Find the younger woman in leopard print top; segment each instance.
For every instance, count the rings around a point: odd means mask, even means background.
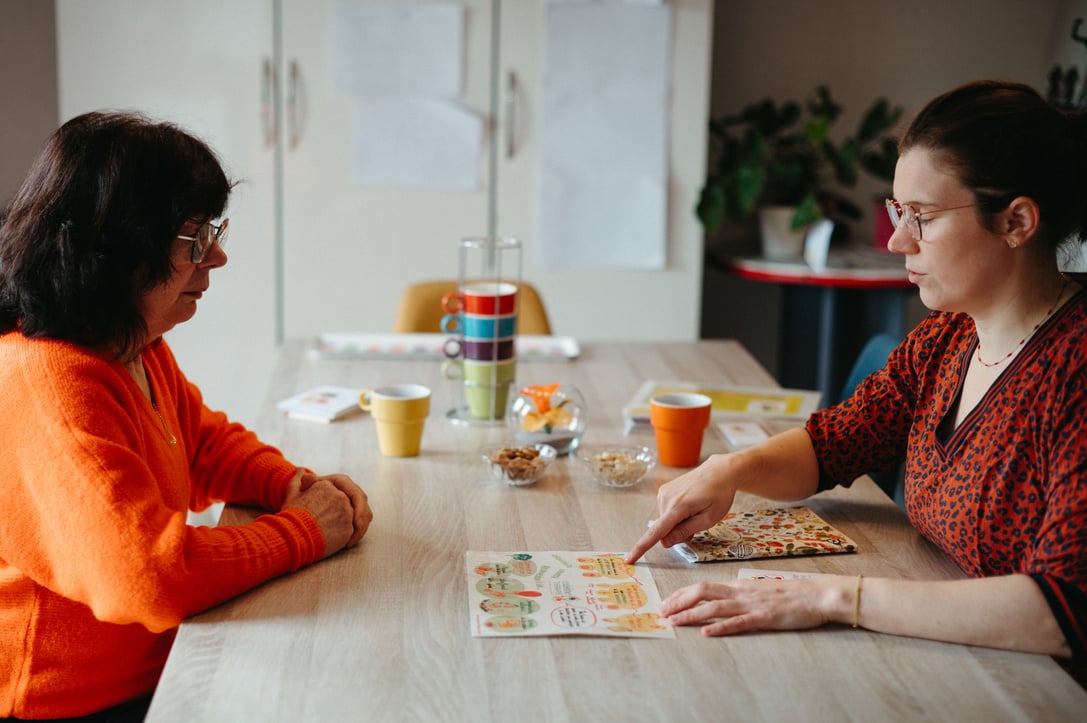
[[[813,414],[806,425],[742,452],[717,456],[659,489],[659,517],[635,546],[627,560],[634,561],[658,541],[670,547],[713,525],[727,513],[738,490],[794,501],[835,485],[847,485],[866,471],[906,463],[905,496],[908,515],[919,532],[949,554],[970,578],[956,581],[863,580],[862,595],[856,578],[833,576],[761,586],[743,580],[681,588],[664,602],[664,611],[674,624],[701,624],[707,636],[757,629],[798,629],[837,621],[895,634],[1054,655],[1081,678],[1087,656],[1087,360],[1087,296],[1079,277],[1060,273],[1061,244],[1087,240],[1087,117],[1050,107],[1032,88],[1012,82],[975,82],[936,97],[916,117],[900,141],[893,199],[886,202],[896,228],[887,248],[899,254],[931,315],[893,352],[885,368],[869,377],[845,403]]]

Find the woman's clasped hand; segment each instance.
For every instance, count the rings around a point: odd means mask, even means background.
[[[315,519],[325,540],[325,552],[323,557],[327,557],[343,549],[355,546],[363,537],[372,519],[372,514],[366,495],[347,475],[339,474],[319,476],[308,470],[299,469],[289,482],[284,509],[293,507],[305,510]]]

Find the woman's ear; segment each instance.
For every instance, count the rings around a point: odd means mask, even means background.
[[[1026,244],[1036,235],[1040,222],[1040,211],[1038,205],[1031,197],[1019,196],[1012,200],[1005,211],[1001,213],[999,230],[1010,247],[1014,248]]]

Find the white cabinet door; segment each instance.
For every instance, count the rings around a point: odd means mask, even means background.
[[[563,47],[545,48],[545,25],[550,4],[547,0],[521,0],[501,3],[501,38],[499,86],[503,95],[499,108],[496,178],[496,233],[521,238],[525,245],[523,275],[541,290],[555,333],[587,339],[616,340],[698,339],[699,334],[703,247],[703,234],[694,212],[705,171],[713,15],[712,0],[667,0],[671,10],[671,49],[667,125],[667,266],[657,271],[611,269],[548,271],[539,261],[539,220],[540,143],[540,102],[546,52],[563,53]],[[622,119],[615,120],[616,132],[622,132]]]
[[[334,47],[331,41],[337,1],[283,0],[283,59],[285,115],[297,121],[286,128],[283,165],[284,293],[284,329],[286,337],[309,336],[325,331],[391,332],[401,291],[413,281],[457,277],[457,242],[463,237],[487,234],[488,192],[487,138],[479,158],[479,187],[469,192],[365,185],[353,181],[351,167],[356,103],[364,103],[337,89],[333,78]],[[491,0],[449,0],[464,12],[463,93],[453,101],[486,119],[490,117],[491,79]]]
[[[283,0],[283,77],[297,79],[297,87],[284,93],[296,102],[284,114],[299,117],[299,127],[284,147],[284,324],[286,336],[307,336],[330,330],[390,331],[400,291],[412,281],[456,276],[458,239],[492,232],[524,241],[522,276],[542,289],[555,332],[590,339],[696,339],[699,333],[703,235],[693,211],[704,175],[712,22],[711,0],[671,0],[671,45],[667,151],[667,267],[659,271],[593,270],[552,272],[538,264],[539,122],[547,0],[449,2],[464,8],[466,28],[462,105],[488,118],[492,133],[480,160],[483,183],[477,191],[459,193],[360,185],[351,179],[352,127],[355,101],[334,87],[331,33],[337,1]],[[340,0],[361,5],[370,0]]]
[[[272,60],[273,10],[272,0],[188,0],[182,4],[172,0],[56,0],[60,116],[64,120],[95,109],[129,109],[174,122],[208,142],[217,151],[230,177],[238,181],[228,209],[231,221],[227,266],[212,273],[210,287],[195,317],[166,335],[187,375],[202,388],[208,404],[243,422],[252,422],[268,384],[275,343],[274,139],[268,140],[262,117],[263,62]]]

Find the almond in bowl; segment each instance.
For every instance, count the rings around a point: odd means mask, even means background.
[[[594,447],[583,449],[579,455],[580,461],[588,467],[595,480],[602,485],[610,487],[629,487],[637,484],[657,463],[656,453],[648,447]]]
[[[496,479],[512,486],[522,486],[534,484],[546,468],[557,456],[556,450],[548,444],[530,444],[519,446],[499,446],[487,447],[481,450],[481,455]]]

